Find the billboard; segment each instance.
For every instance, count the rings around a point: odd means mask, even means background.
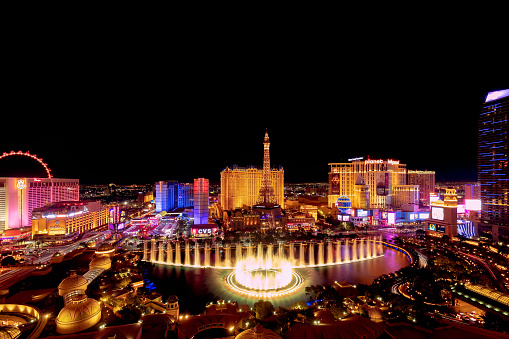
[[[434,205],[431,209],[431,218],[437,220],[439,220],[443,221],[444,219],[444,208],[440,207],[434,207]]]
[[[124,205],[112,205],[114,206],[110,206],[109,211],[108,221],[110,230],[114,230],[123,229],[126,221],[126,213],[124,209]]]
[[[330,181],[331,193],[329,194],[340,194],[340,182],[339,173],[331,173],[330,176]]]
[[[465,199],[465,210],[474,211],[481,211],[481,200],[479,199]]]
[[[394,225],[396,223],[395,220],[395,213],[393,212],[388,212],[387,215],[387,224],[390,225]]]
[[[376,178],[376,194],[379,196],[387,196],[389,192],[389,173],[387,172],[378,172]]]
[[[428,226],[428,230],[431,231],[439,232],[444,233],[445,231],[445,226],[443,225],[435,224],[431,224],[431,222]]]

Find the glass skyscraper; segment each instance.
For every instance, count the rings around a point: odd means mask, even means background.
[[[478,121],[478,179],[480,183],[480,190],[482,207],[479,229],[480,236],[485,236],[496,241],[504,239],[509,241],[509,168],[508,141],[509,89],[488,93]]]

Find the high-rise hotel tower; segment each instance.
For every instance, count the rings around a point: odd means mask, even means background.
[[[79,179],[37,178],[28,178],[0,177],[0,234],[5,230],[18,228],[32,225],[32,211],[37,208],[43,207],[50,203],[65,201],[79,201]]]
[[[491,237],[497,242],[501,237],[509,241],[509,170],[508,141],[509,89],[488,93],[478,121],[478,179],[480,183],[481,203],[481,222],[479,226],[479,232],[481,236]]]
[[[363,209],[387,209],[393,207],[401,207],[406,204],[419,204],[419,185],[407,185],[407,175],[406,164],[400,164],[400,160],[384,159],[372,159],[360,157],[351,159],[349,163],[329,163],[329,190],[328,201],[329,207],[333,207],[338,198],[345,196],[351,200],[352,204],[352,208]]]

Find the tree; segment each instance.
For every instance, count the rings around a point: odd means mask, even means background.
[[[485,314],[481,316],[485,322],[484,327],[486,329],[487,329],[500,332],[509,332],[509,326],[508,322],[504,321],[500,316],[490,312],[486,312]]]
[[[307,309],[308,307],[306,302],[302,300],[300,301],[298,301],[294,303],[291,307],[291,309]]]
[[[297,310],[292,310],[281,307],[278,308],[277,317],[277,322],[279,326],[278,327],[277,332],[284,337],[285,337],[288,330],[297,317]]]
[[[332,304],[329,308],[335,319],[339,320],[346,316],[348,314],[348,310],[347,309],[344,305],[340,304]]]
[[[256,318],[262,320],[267,318],[273,314],[274,314],[275,309],[273,305],[270,301],[259,300],[258,302],[253,305],[253,310],[255,313]]]
[[[111,300],[111,302],[113,309],[114,312],[117,312],[124,308],[126,305],[126,304],[125,300],[118,298],[120,299],[115,299]]]
[[[17,260],[15,260],[13,256],[6,256],[1,260],[1,264],[2,266],[15,265],[18,263]]]
[[[118,289],[122,289],[127,287],[131,282],[132,281],[130,277],[124,277],[117,282],[116,287]]]

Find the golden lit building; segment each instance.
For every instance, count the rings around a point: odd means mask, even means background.
[[[420,189],[419,185],[397,185],[393,187],[392,207],[400,208],[406,204],[413,204],[418,205],[419,203]]]
[[[429,205],[429,200],[430,194],[435,192],[435,171],[418,171],[408,170],[408,184],[413,185],[419,185],[419,189],[420,199],[421,203],[425,205]]]
[[[55,203],[42,208],[34,209],[32,216],[32,237],[35,235],[63,235],[67,233],[72,233],[77,232],[82,233],[86,231],[92,230],[108,223],[109,211],[108,206],[102,206],[99,201],[78,201],[74,202],[65,202]]]
[[[262,179],[262,170],[255,167],[241,167],[233,166],[232,168],[226,167],[221,173],[221,187],[220,202],[223,210],[230,210],[249,207],[255,205],[259,196]],[[275,199],[277,204],[284,208],[284,171],[282,167],[278,169],[271,169],[272,185],[274,192]]]
[[[405,164],[400,164],[400,160],[384,159],[361,159],[357,158],[348,163],[329,163],[329,188],[328,203],[329,207],[333,207],[339,197],[344,196],[348,197],[352,202],[352,208],[373,209],[385,209],[393,207],[400,207],[405,204],[417,204],[419,197],[419,187],[416,185],[407,185],[406,178],[407,172]]]

